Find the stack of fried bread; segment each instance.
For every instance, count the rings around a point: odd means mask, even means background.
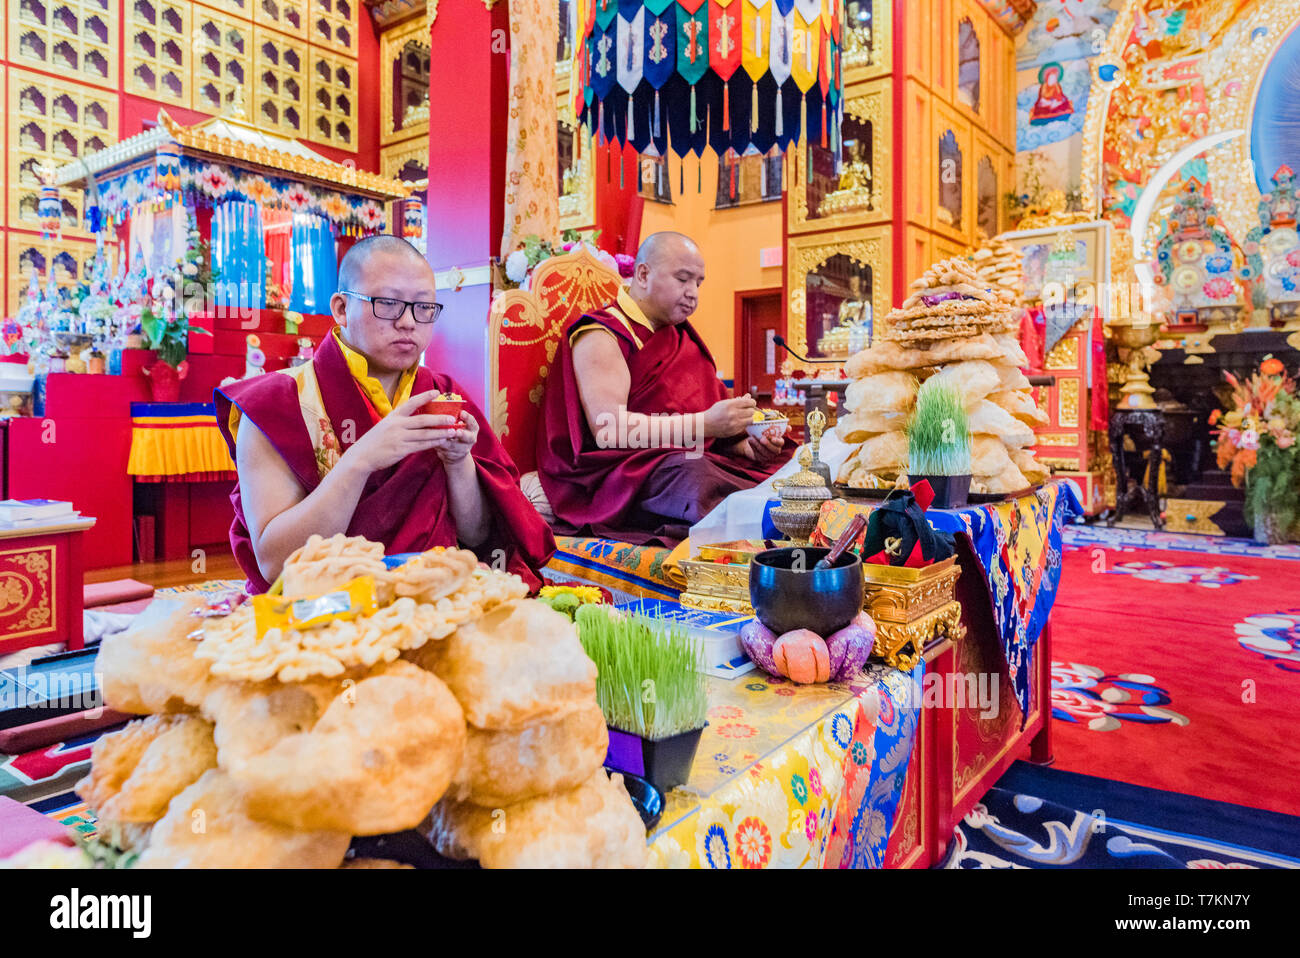
[[[835,429],[842,441],[858,446],[842,465],[837,481],[854,488],[907,487],[907,422],[913,411],[919,384],[934,375],[951,382],[963,399],[973,440],[971,492],[1002,493],[1019,491],[1046,479],[1049,474],[1027,447],[1034,443],[1033,425],[1048,421],[1034,400],[1028,381],[1020,369],[1028,363],[1013,331],[1018,327],[1017,312],[1004,295],[986,286],[970,262],[953,259],[935,264],[915,283],[903,305],[887,314],[871,347],[850,357],[844,369],[852,381],[846,391],[844,405],[851,415],[842,416]]]
[[[1023,296],[1023,277],[1021,255],[1014,246],[999,236],[992,239],[983,239],[970,258],[977,270],[982,284],[996,293],[1003,302],[1014,305],[1021,303]]]
[[[521,579],[480,566],[472,552],[435,549],[388,570],[379,544],[340,535],[327,540],[314,536],[286,562],[282,578],[285,606],[320,608],[301,601],[373,581],[374,606],[321,623],[265,628],[250,602],[215,617],[202,594],[155,601],[126,632],[104,640],[97,662],[108,707],[145,716],[95,743],[90,773],[76,788],[97,815],[103,839],[139,854],[139,867],[337,867],[343,863],[352,839],[419,827],[444,795],[510,816],[509,845],[498,853],[467,823],[450,831],[460,849],[472,849],[485,865],[586,866],[641,865],[646,855],[644,828],[620,780],[601,770],[608,735],[595,696],[595,672],[569,619],[526,596]],[[529,832],[529,803],[552,803],[546,830]]]

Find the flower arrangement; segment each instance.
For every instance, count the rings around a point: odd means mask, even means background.
[[[1218,468],[1229,468],[1233,485],[1246,488],[1245,512],[1247,520],[1255,523],[1270,541],[1284,541],[1287,533],[1300,517],[1300,447],[1296,444],[1300,429],[1300,401],[1295,380],[1286,371],[1281,361],[1271,356],[1262,361],[1258,370],[1244,382],[1227,372],[1224,376],[1232,387],[1232,409],[1225,412],[1214,410],[1208,421],[1215,429]]]
[[[140,325],[147,347],[156,351],[159,359],[177,369],[188,353],[188,337],[191,331],[210,336],[209,330],[190,324],[189,316],[202,312],[208,293],[217,277],[216,272],[211,270],[207,244],[203,242],[191,212],[188,228],[186,250],[178,260],[174,275],[162,274],[149,279],[149,299],[140,312]]]
[[[548,240],[536,235],[525,236],[516,250],[508,255],[502,265],[501,288],[508,289],[522,287],[534,269],[542,262],[549,258],[569,252],[582,245],[597,259],[626,278],[632,275],[633,258],[624,254],[611,254],[595,246],[600,230],[595,230],[585,237],[580,231],[571,229],[563,232],[558,242]]]

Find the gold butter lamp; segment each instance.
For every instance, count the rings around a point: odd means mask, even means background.
[[[1106,328],[1117,347],[1129,350],[1125,381],[1120,390],[1121,398],[1118,403],[1118,408],[1137,410],[1158,408],[1153,398],[1155,389],[1150,385],[1145,352],[1161,336],[1159,323],[1138,323],[1130,322],[1108,324]]]

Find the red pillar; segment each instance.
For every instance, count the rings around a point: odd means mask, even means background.
[[[425,359],[430,368],[452,374],[481,408],[491,409],[486,392],[491,354],[486,334],[492,291],[487,267],[499,251],[502,236],[506,137],[508,110],[509,25],[507,3],[497,3],[490,12],[479,2],[442,3],[432,27],[430,39],[432,70],[430,95],[427,259],[439,275],[439,300],[446,304]],[[459,269],[467,278],[457,291],[447,280],[447,272]]]

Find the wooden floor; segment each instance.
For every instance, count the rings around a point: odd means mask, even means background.
[[[202,561],[195,559],[184,559],[127,565],[89,571],[84,576],[84,583],[89,584],[124,579],[134,579],[161,589],[214,579],[245,579],[244,575],[229,552],[218,552],[205,555]]]

